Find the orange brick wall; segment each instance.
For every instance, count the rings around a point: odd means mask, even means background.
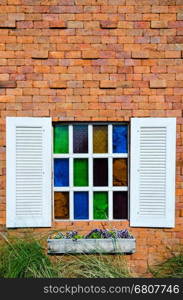
[[[43,117],[50,116],[56,121],[130,121],[130,117],[177,117],[177,122],[176,217],[176,227],[172,229],[161,229],[129,228],[137,240],[137,252],[128,258],[134,271],[141,273],[145,272],[148,264],[154,264],[167,254],[166,246],[182,244],[183,236],[183,122],[182,114],[183,96],[183,0],[63,0],[1,0],[0,9],[0,149],[0,225],[1,231],[5,230],[5,209],[6,201],[5,181],[6,177],[5,158],[6,145],[5,140],[5,116],[24,116]],[[106,222],[56,222],[53,227],[64,231],[73,229],[86,232],[93,228],[115,226],[119,228],[128,227],[128,221],[110,223]],[[46,233],[49,229],[39,229],[31,231]]]

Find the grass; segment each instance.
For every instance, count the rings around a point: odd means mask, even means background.
[[[150,270],[154,278],[183,278],[183,253],[180,252],[179,254],[172,254],[172,257],[160,264],[155,268]]]
[[[113,256],[97,254],[93,255],[89,255],[81,254],[83,255],[70,256],[68,261],[63,260],[63,259],[59,261],[60,268],[62,269],[62,276],[69,278],[127,278],[132,277],[122,256],[116,256],[118,255]]]
[[[7,238],[3,236],[4,238],[0,245],[0,278],[127,278],[132,277],[124,258],[120,255],[106,255],[98,254],[84,255],[86,254],[77,255],[48,256],[41,240],[30,237],[22,239],[18,238]],[[183,278],[183,252],[180,251],[178,254],[172,254],[172,257],[155,267],[150,269],[152,276],[156,278]]]
[[[41,241],[30,237],[22,239],[18,238],[7,238],[3,236],[4,240],[0,245],[0,278],[121,278],[131,277],[130,273],[124,261],[121,256],[95,255],[78,255],[74,256],[70,255],[56,256],[51,257],[47,255]]]
[[[0,251],[0,278],[42,278],[40,277],[48,278],[57,277],[58,273],[53,267],[51,262],[47,255],[45,254],[41,245],[38,241],[32,238],[24,240],[18,239],[9,239],[11,240],[6,239],[6,241],[1,244]]]

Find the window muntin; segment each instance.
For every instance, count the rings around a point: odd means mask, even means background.
[[[120,220],[128,218],[128,125],[124,123],[104,124],[87,124],[83,123],[77,124],[59,124],[54,124],[53,131],[53,157],[54,175],[53,186],[54,194],[54,220]]]

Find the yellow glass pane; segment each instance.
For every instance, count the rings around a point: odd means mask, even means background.
[[[93,152],[96,153],[107,153],[108,151],[108,127],[103,125],[95,125],[97,126],[93,126]]]

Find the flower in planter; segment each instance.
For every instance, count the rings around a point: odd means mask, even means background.
[[[88,239],[89,238],[94,239],[98,239],[102,238],[102,230],[100,229],[95,229],[93,230],[87,234],[84,238]]]
[[[54,236],[53,234],[53,238],[56,239],[61,239],[65,238],[64,234],[61,232],[57,232]]]
[[[127,229],[125,230],[119,230],[116,232],[117,236],[115,237],[120,238],[133,238],[133,236],[129,234],[128,230]]]
[[[74,240],[81,239],[119,239],[123,239],[125,238],[132,239],[133,237],[128,231],[127,229],[123,230],[112,230],[104,229],[106,230],[98,229],[98,228],[93,230],[86,235],[85,236],[79,235],[77,231],[72,231],[66,232],[65,236],[64,234],[60,232],[53,236],[54,239],[70,239]]]
[[[75,236],[79,235],[78,234],[78,232],[76,231],[68,231],[70,232],[66,232],[65,238],[70,239],[75,239]]]

